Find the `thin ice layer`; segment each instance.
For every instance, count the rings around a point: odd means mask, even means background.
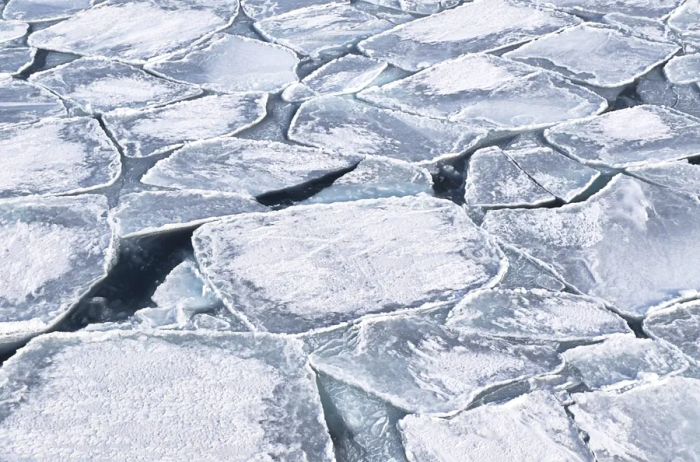
[[[639,387],[621,394],[604,392],[582,393],[573,395],[575,404],[569,408],[577,424],[590,438],[588,445],[599,462],[629,460],[642,460],[652,462],[659,462],[673,460],[695,461],[700,451],[700,438],[698,438],[698,423],[700,419],[700,380],[687,378],[673,377],[652,384]]]
[[[555,209],[521,210],[501,210],[488,213],[483,224],[484,228],[504,241],[521,249],[549,266],[566,281],[584,293],[606,300],[620,312],[632,317],[641,317],[658,306],[695,294],[700,286],[700,268],[694,263],[700,259],[700,248],[697,244],[700,234],[700,201],[696,198],[676,193],[669,189],[647,184],[623,175],[617,175],[609,185],[583,203],[571,204]]]
[[[260,122],[266,115],[267,94],[262,93],[241,93],[226,95],[211,95],[196,99],[180,102],[160,108],[137,110],[117,110],[104,115],[105,124],[122,147],[127,157],[145,157],[166,152],[181,147],[186,142],[226,135],[233,135]]]
[[[326,95],[338,95],[355,93],[363,89],[373,82],[387,67],[386,63],[359,55],[349,54],[327,63],[310,74],[299,83],[289,86],[282,94],[283,99],[290,102],[301,101],[317,96]]]
[[[19,21],[6,21],[0,20],[0,45],[9,42],[22,38],[28,32],[29,28],[29,24]]]
[[[31,65],[34,59],[37,50],[26,47],[20,47],[4,48],[0,47],[0,77],[3,74],[9,74],[13,75],[21,72]]]
[[[401,420],[399,424],[408,458],[412,462],[465,462],[515,460],[525,462],[551,462],[568,461],[586,462],[590,460],[590,456],[573,423],[567,415],[564,408],[553,395],[540,391],[524,395],[502,404],[491,404],[461,413],[453,418],[449,419],[410,415]]]
[[[150,191],[127,194],[121,197],[115,213],[119,235],[124,238],[163,233],[188,228],[220,218],[236,214],[266,210],[266,208],[251,198],[231,193],[199,191],[186,191]]]
[[[576,347],[561,353],[567,364],[567,369],[570,373],[590,390],[621,390],[644,383],[655,382],[660,378],[668,375],[681,373],[688,368],[688,362],[681,353],[668,347],[661,342],[636,337],[632,335],[621,335],[617,334],[609,337],[601,343]]]
[[[632,83],[638,78],[668,59],[681,48],[676,44],[652,41],[633,36],[613,27],[589,24],[582,24],[533,41],[505,54],[505,57],[557,72],[570,79],[601,88],[618,88]]]
[[[340,152],[383,156],[414,163],[431,163],[441,159],[459,156],[474,146],[485,137],[486,131],[482,128],[457,124],[375,107],[356,100],[332,96],[311,99],[302,104],[292,120],[288,135],[291,140]]]
[[[490,208],[495,207],[507,207],[534,206],[553,202],[556,198],[536,183],[509,158],[500,148],[492,147],[476,151],[469,160],[469,171],[467,176],[465,192],[465,200],[468,205]]]
[[[164,105],[193,97],[202,92],[194,87],[158,78],[135,67],[102,58],[81,58],[67,64],[45,71],[33,74],[29,80],[48,89],[78,105],[85,112],[98,114],[108,112],[119,108],[128,109],[140,109],[150,106]]]
[[[238,1],[226,2],[211,0],[193,3],[186,0],[108,0],[47,28],[32,33],[29,38],[29,44],[37,48],[89,56],[97,56],[140,64],[152,58],[174,52],[187,47],[203,37],[226,27],[230,20],[236,16],[238,9]]]
[[[85,195],[73,197],[47,198],[32,198],[0,201],[0,254],[5,262],[0,267],[0,350],[15,347],[21,342],[50,328],[67,315],[89,289],[106,276],[116,251],[116,243],[107,215],[107,201],[103,196]],[[8,446],[3,443],[4,455]]]
[[[317,5],[321,5],[331,3],[350,3],[350,0],[241,0],[241,6],[245,14],[249,17],[255,20],[259,20],[300,9],[308,6]]]
[[[305,201],[305,203],[328,203],[388,197],[397,197],[415,195],[422,193],[431,194],[433,182],[429,170],[404,162],[391,159],[376,157],[369,157],[362,160],[355,169],[336,180],[329,186]]]
[[[242,215],[222,222],[207,224],[194,233],[193,242],[198,263],[208,280],[233,312],[241,312],[257,329],[274,332],[293,333],[328,327],[356,319],[370,313],[389,312],[457,298],[470,290],[490,284],[501,272],[501,254],[492,242],[469,219],[463,209],[448,201],[421,196],[293,207],[274,213]]]
[[[66,110],[59,98],[42,88],[24,81],[0,76],[0,126],[4,124],[12,124],[24,122],[34,122],[46,117],[61,116],[66,115]]]
[[[305,365],[305,357],[300,342],[259,335],[233,334],[147,334],[132,332],[52,333],[33,342],[4,364],[0,377],[0,433],[5,458],[42,462],[60,460],[150,460],[245,461],[258,460],[333,461],[332,445],[323,421],[323,415],[313,375]]]
[[[645,104],[664,106],[678,110],[696,117],[700,117],[700,88],[696,85],[674,85],[669,82],[660,69],[656,69],[645,76],[639,81],[636,87],[636,92],[641,102]]]
[[[658,185],[697,196],[700,196],[700,165],[695,164],[691,164],[685,161],[679,162],[669,162],[640,168],[630,169],[630,173],[640,178]]]
[[[604,99],[588,90],[547,72],[519,63],[492,55],[469,54],[459,58],[441,63],[406,78],[378,87],[372,87],[359,93],[360,98],[381,106],[425,116],[479,125],[490,124],[502,130],[523,131],[544,127],[566,120],[584,117],[598,113],[607,107]]]
[[[361,51],[369,56],[381,59],[404,69],[415,71],[446,60],[470,53],[493,51],[523,43],[540,36],[580,22],[577,18],[566,14],[544,9],[510,0],[477,0],[447,11],[403,24],[383,33],[373,36],[359,44]]]
[[[692,55],[677,56],[671,59],[664,67],[664,72],[670,82],[674,84],[687,84],[700,82],[700,54],[690,54]]]
[[[671,343],[677,347],[696,362],[696,364],[700,364],[700,301],[692,301],[690,302],[677,304],[663,310],[653,313],[645,319],[643,328],[651,337]]]
[[[450,311],[445,325],[464,333],[530,340],[556,341],[561,342],[598,340],[616,333],[631,333],[623,319],[610,311],[598,300],[589,297],[559,292],[552,292],[540,289],[491,289],[469,295]]]
[[[560,124],[545,131],[545,139],[569,155],[584,164],[621,168],[637,166],[687,158],[700,154],[700,123],[697,119],[666,107],[643,105],[610,112],[591,118]]]
[[[95,119],[86,118],[55,119],[51,118],[34,124],[0,125],[0,198],[4,198],[28,195],[47,195],[85,192],[112,184],[121,174],[121,163],[119,153]]]
[[[682,0],[637,0],[633,1],[619,0],[537,0],[539,3],[575,14],[589,17],[596,15],[601,15],[609,13],[620,13],[631,16],[653,18],[661,18],[669,14],[680,4]]]
[[[196,84],[206,89],[222,92],[243,92],[256,91],[273,93],[298,80],[295,70],[299,61],[294,52],[286,48],[258,40],[225,33],[214,34],[210,40],[184,54],[157,61],[146,65],[146,69],[157,74],[174,80]]]
[[[362,159],[356,156],[346,156],[329,153],[318,149],[266,141],[257,141],[232,138],[221,138],[196,143],[192,143],[177,151],[167,158],[160,161],[144,175],[141,181],[146,184],[182,190],[203,190],[238,193],[257,196],[303,185],[333,173],[352,168]]]
[[[553,344],[537,343],[517,343],[503,339],[461,334],[422,318],[398,316],[364,321],[344,335],[340,340],[332,341],[311,355],[312,367],[339,380],[358,387],[389,402],[393,405],[410,413],[450,415],[464,409],[482,392],[495,386],[553,371],[560,366],[560,359]]]
[[[31,22],[35,22],[55,20],[66,18],[76,13],[91,7],[93,3],[91,0],[53,0],[49,1],[43,0],[9,0],[6,5],[2,13],[5,19],[17,20]]]
[[[329,4],[314,5],[261,20],[255,23],[255,28],[267,39],[292,49],[300,54],[314,57],[329,54],[338,54],[364,38],[391,28],[394,24],[364,12],[348,4],[334,2]]]

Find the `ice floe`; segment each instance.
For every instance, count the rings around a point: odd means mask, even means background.
[[[350,0],[241,0],[241,6],[245,14],[249,17],[255,20],[259,20],[314,5],[320,5],[332,3],[342,3],[349,4]]]
[[[10,42],[23,38],[29,29],[29,24],[19,21],[6,21],[0,20],[0,46]]]
[[[34,122],[46,117],[66,115],[66,110],[60,99],[48,91],[42,88],[24,81],[0,76],[0,127],[4,124],[12,124],[24,122]]]
[[[690,54],[692,55],[677,56],[671,59],[664,68],[665,74],[670,82],[674,84],[687,84],[700,82],[700,54]]]
[[[641,102],[646,104],[666,106],[696,117],[700,117],[700,87],[694,84],[686,85],[675,85],[670,83],[660,69],[656,69],[641,79],[636,86],[636,92]]]
[[[627,33],[633,35],[650,40],[665,42],[674,42],[678,41],[676,34],[667,27],[663,22],[659,20],[635,16],[631,16],[621,13],[609,13],[602,17],[603,23],[611,25],[621,29]]]
[[[52,0],[48,2],[44,0],[9,0],[6,5],[2,13],[5,19],[31,22],[48,21],[62,19],[89,8],[93,5],[93,0]]]
[[[681,34],[684,40],[696,47],[700,47],[700,0],[687,0],[669,17],[667,22],[670,27]]]
[[[537,2],[547,6],[563,10],[575,14],[588,17],[596,15],[603,15],[607,13],[620,13],[634,17],[661,18],[672,12],[683,0],[638,0],[634,1],[608,0],[537,0]]]
[[[674,305],[666,309],[653,313],[645,319],[643,327],[645,332],[654,338],[669,342],[677,347],[698,364],[700,364],[700,301],[693,301]]]
[[[460,0],[364,0],[370,3],[415,14],[432,14],[437,13],[445,9],[454,7],[460,3]]]
[[[700,196],[700,165],[682,162],[669,162],[645,167],[630,169],[629,172],[640,178],[653,183],[679,191],[698,196]]]
[[[0,77],[3,74],[9,74],[11,75],[18,74],[30,66],[34,60],[36,50],[28,47],[18,47],[4,48],[0,47]]]
[[[554,292],[558,292],[565,289],[565,285],[558,279],[540,265],[521,252],[508,245],[502,245],[501,247],[509,262],[506,273],[498,284],[498,289],[533,289],[538,288]]]

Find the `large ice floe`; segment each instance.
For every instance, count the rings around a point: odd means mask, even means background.
[[[4,19],[32,22],[49,21],[67,18],[76,13],[87,9],[93,5],[93,0],[53,0],[49,2],[40,0],[9,0],[2,11]]]
[[[253,460],[334,461],[330,438],[325,427],[316,385],[299,342],[261,335],[201,333],[146,334],[130,332],[87,332],[73,334],[57,333],[42,337],[31,343],[4,365],[0,374],[0,435],[5,459],[42,461],[61,460],[216,460],[248,461]],[[90,425],[75,425],[76,419]]]
[[[619,174],[601,191],[583,203],[567,205],[556,209],[522,210],[500,210],[487,213],[483,226],[486,230],[543,262],[566,281],[585,293],[602,298],[613,305],[617,311],[632,317],[642,317],[648,312],[673,301],[697,294],[700,286],[700,271],[694,263],[700,256],[700,249],[696,243],[700,229],[698,222],[700,203],[698,198],[642,182]],[[623,262],[633,265],[633,272]]]
[[[193,236],[195,253],[203,273],[231,311],[249,321],[256,329],[277,332],[294,333],[327,327],[356,319],[367,314],[395,311],[457,298],[472,289],[493,283],[502,270],[502,255],[486,235],[471,222],[463,209],[448,201],[421,196],[295,207],[272,213],[243,215],[203,226]]]
[[[684,41],[696,47],[700,47],[700,0],[687,0],[676,10],[672,13],[668,19],[668,24],[670,28],[681,34]]]
[[[635,168],[627,170],[633,175],[652,183],[682,192],[698,196],[700,196],[700,165],[690,163],[686,161],[681,161],[677,162],[668,162]]]
[[[688,55],[678,56],[671,59],[664,67],[664,72],[671,83],[678,84],[700,83],[700,54],[692,54]]]
[[[64,317],[94,285],[106,276],[115,256],[116,240],[107,216],[107,202],[103,196],[86,195],[75,197],[49,198],[35,198],[0,200],[0,254],[4,256],[5,262],[0,268],[0,350],[18,346],[21,342],[52,327]],[[8,446],[4,444],[3,449],[5,457]],[[7,391],[3,386],[0,392]]]
[[[320,5],[332,3],[349,3],[349,0],[241,0],[241,6],[245,14],[252,19],[258,20],[282,14],[313,5]]]
[[[68,113],[60,99],[45,89],[21,80],[0,76],[0,125],[37,121],[45,117],[62,116]]]
[[[615,0],[537,0],[535,2],[548,6],[582,16],[589,16],[602,15],[608,13],[620,13],[625,15],[634,17],[661,18],[672,12],[678,5],[682,3],[682,0],[637,0],[633,1]]]
[[[644,320],[644,331],[648,333],[651,337],[665,341],[676,346],[697,364],[700,365],[700,301],[690,301],[692,302],[681,303],[660,311],[653,313]]]

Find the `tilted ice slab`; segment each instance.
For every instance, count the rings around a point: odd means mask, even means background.
[[[289,12],[306,7],[314,5],[321,5],[331,3],[342,3],[349,4],[351,0],[241,0],[241,6],[245,14],[249,17],[255,20],[259,20]]]
[[[485,229],[507,243],[514,245],[548,265],[558,275],[584,293],[602,298],[613,304],[618,311],[631,317],[640,317],[659,306],[697,293],[700,286],[700,270],[695,263],[700,257],[700,247],[696,244],[700,234],[700,201],[696,198],[674,192],[668,189],[648,184],[619,174],[609,185],[583,203],[572,204],[555,209],[523,210],[501,210],[488,213],[483,224]]]
[[[34,124],[0,125],[0,194],[0,198],[28,195],[46,195],[84,192],[112,184],[121,174],[121,163],[119,153],[95,119],[85,118],[55,119],[50,118]]]
[[[340,152],[389,157],[410,162],[429,164],[439,160],[458,156],[472,148],[485,137],[486,131],[478,126],[462,125],[375,107],[356,100],[339,97],[329,96],[310,99],[302,104],[291,122],[288,135],[291,140]]]
[[[508,268],[505,274],[498,284],[498,289],[543,289],[555,292],[559,292],[565,289],[565,285],[540,265],[524,254],[516,250],[510,246],[504,245],[502,249],[508,260]]]
[[[466,54],[497,50],[525,42],[534,38],[581,22],[577,18],[561,13],[543,9],[510,0],[477,0],[447,11],[400,25],[388,31],[373,36],[359,44],[360,50],[367,55],[389,62],[401,68],[414,71],[453,58]],[[460,79],[464,76],[460,75],[454,79]]]
[[[36,49],[25,47],[20,47],[4,48],[0,47],[0,78],[2,78],[2,74],[9,74],[11,75],[20,73],[32,64],[36,53]]]
[[[450,419],[410,415],[401,420],[399,424],[409,462],[503,461],[507,460],[527,462],[590,461],[590,456],[573,423],[567,415],[564,408],[552,394],[541,391],[520,396],[503,404],[491,404],[461,413]]]
[[[19,21],[6,21],[0,20],[0,45],[22,38],[28,32],[29,28],[29,24]]]
[[[568,409],[573,413],[576,423],[590,438],[588,445],[599,462],[629,460],[639,460],[659,462],[673,460],[695,460],[700,452],[700,438],[698,438],[698,423],[700,419],[700,380],[687,378],[673,377],[652,384],[639,387],[621,394],[602,392],[574,394],[575,404]]]
[[[362,160],[355,169],[336,180],[329,186],[305,201],[305,203],[328,203],[388,197],[397,197],[415,195],[422,193],[431,194],[433,182],[429,170],[404,162],[386,158],[374,157],[369,157]]]
[[[567,370],[585,385],[589,390],[620,390],[648,382],[653,382],[664,376],[681,373],[688,368],[688,362],[681,353],[668,347],[661,342],[636,337],[632,335],[621,335],[617,334],[609,337],[601,343],[576,347],[561,353],[567,364]]]
[[[299,83],[288,86],[282,94],[283,100],[291,102],[302,101],[319,95],[338,95],[355,93],[363,89],[373,82],[387,67],[386,63],[359,55],[349,54],[331,61],[310,74]]]
[[[127,194],[121,197],[115,213],[119,235],[125,238],[136,237],[189,228],[218,218],[242,213],[267,210],[252,198],[232,193],[184,190],[186,191],[150,191]]]
[[[556,198],[536,183],[507,156],[500,148],[492,147],[476,151],[470,159],[465,191],[465,200],[468,205],[490,208],[490,207],[507,207],[534,206],[554,202]]]
[[[676,44],[651,41],[627,34],[617,28],[591,24],[582,24],[535,40],[505,54],[505,57],[557,72],[572,80],[603,88],[618,88],[632,83],[638,78],[668,59],[681,48]]]
[[[45,117],[60,116],[66,115],[66,110],[59,98],[44,89],[21,80],[0,77],[0,125],[36,121]]]
[[[451,414],[467,407],[479,393],[496,386],[553,371],[561,365],[554,344],[536,343],[518,343],[491,337],[461,334],[424,319],[398,316],[391,318],[366,320],[351,330],[339,340],[330,342],[310,356],[312,367],[332,377],[360,388],[410,413]]]
[[[366,13],[348,4],[334,3],[322,5],[314,5],[264,19],[255,23],[255,28],[267,39],[292,49],[300,54],[315,57],[320,55],[337,54],[341,51],[350,47],[363,38],[391,28],[394,24]]]
[[[445,9],[454,7],[460,3],[460,0],[365,0],[369,3],[416,14],[423,14],[427,15],[437,13]]]
[[[324,424],[322,410],[312,372],[305,365],[306,358],[299,342],[261,335],[172,333],[147,335],[139,332],[85,332],[50,334],[37,339],[4,364],[0,376],[0,433],[5,457],[37,461],[68,460],[178,460],[218,461],[224,458],[233,461],[269,460],[307,461],[333,461],[332,445]]]
[[[0,201],[0,253],[5,261],[0,267],[0,350],[15,347],[21,342],[49,329],[61,320],[95,284],[105,277],[116,253],[116,240],[107,217],[107,201],[103,196],[85,195],[74,197],[13,199]],[[8,455],[7,437],[2,436],[4,457]]]
[[[545,139],[570,156],[585,164],[621,168],[637,166],[687,158],[700,154],[700,122],[696,119],[666,107],[643,105],[616,111],[609,112],[599,116],[560,124],[545,131]]]
[[[640,168],[630,169],[629,171],[636,176],[647,181],[682,192],[695,195],[700,197],[700,165],[690,163],[683,161],[679,162],[669,162]]]
[[[94,1],[90,0],[53,0],[49,2],[42,0],[9,0],[2,12],[5,19],[26,21],[31,22],[48,21],[66,18],[78,12],[82,11],[91,7]]]
[[[266,115],[267,94],[262,93],[241,93],[226,95],[211,95],[196,99],[180,102],[160,108],[137,110],[116,110],[104,115],[104,122],[122,147],[127,157],[144,157],[162,153],[181,147],[185,142],[226,135],[233,135],[260,122]]]
[[[560,77],[533,67],[495,56],[472,54],[441,63],[406,78],[378,87],[371,87],[357,94],[360,98],[378,105],[424,116],[474,124],[490,124],[501,130],[524,131],[545,127],[566,120],[589,116],[600,112],[607,107],[606,100],[582,87],[568,82]]]
[[[333,173],[352,168],[362,159],[357,156],[338,155],[317,149],[274,142],[248,140],[233,138],[221,138],[196,143],[192,143],[177,151],[167,158],[156,163],[154,167],[145,174],[141,181],[145,184],[183,190],[203,190],[238,193],[257,196],[303,185]]]
[[[140,109],[150,106],[157,106],[175,102],[195,96],[201,93],[200,89],[190,86],[157,78],[135,67],[102,58],[82,58],[46,71],[33,74],[29,80],[48,89],[78,105],[85,112],[98,114],[108,112],[118,108],[129,109]]]
[[[665,74],[670,82],[674,84],[687,84],[700,82],[700,54],[690,54],[692,55],[677,56],[673,58],[665,65],[664,70]]]
[[[669,342],[677,347],[698,364],[700,364],[700,301],[692,301],[690,302],[677,304],[663,310],[653,313],[645,319],[643,327],[644,331],[654,338]]]
[[[600,176],[600,172],[577,162],[548,148],[533,148],[531,149],[505,150],[505,154],[539,185],[547,191],[563,201],[568,202],[572,200],[588,189]]]
[[[670,16],[667,22],[670,28],[682,34],[683,40],[696,47],[700,47],[700,0],[687,0]]]
[[[575,14],[583,16],[603,15],[609,13],[622,13],[630,16],[654,18],[661,18],[672,12],[683,0],[640,0],[634,1],[612,0],[537,0],[538,3]]]
[[[191,45],[200,38],[226,27],[230,20],[237,15],[238,1],[224,2],[217,0],[207,0],[200,2],[192,2],[185,0],[108,0],[59,23],[33,33],[29,37],[29,44],[38,48],[82,55],[112,58],[127,62],[142,64],[149,59],[177,51]]]
[[[196,84],[207,89],[223,92],[246,92],[250,91],[277,92],[289,84],[298,80],[295,70],[299,61],[294,52],[281,46],[241,36],[219,33],[200,46],[183,54],[147,64],[145,69],[165,77],[179,81]]]
[[[294,207],[274,213],[241,215],[222,222],[207,224],[194,233],[193,240],[196,257],[205,276],[230,309],[248,319],[256,329],[274,332],[295,333],[331,326],[356,319],[366,314],[395,311],[456,298],[471,290],[492,283],[501,271],[501,254],[492,242],[472,223],[463,209],[448,201],[422,196]]]
[[[588,297],[561,292],[557,293],[539,289],[491,289],[469,295],[450,311],[446,325],[460,332],[518,339],[565,342],[601,339],[616,333],[631,333],[624,320],[607,309],[600,301]]]

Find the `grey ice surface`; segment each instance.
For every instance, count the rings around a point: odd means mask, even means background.
[[[665,341],[676,346],[697,364],[700,364],[700,301],[693,301],[674,305],[666,309],[653,313],[644,320],[644,331],[648,333],[651,337]]]
[[[0,125],[27,122],[35,122],[45,117],[60,116],[66,115],[66,110],[61,100],[47,90],[24,81],[0,76]]]
[[[678,5],[682,3],[682,0],[638,0],[632,1],[616,0],[535,0],[539,3],[578,15],[585,16],[589,16],[601,15],[609,13],[619,13],[634,17],[661,18],[671,13]]]
[[[40,0],[9,0],[2,11],[4,19],[31,22],[48,21],[66,18],[78,12],[85,10],[93,5],[93,0],[54,0],[50,1]]]
[[[696,117],[700,117],[700,87],[694,84],[682,85],[675,85],[669,82],[661,70],[657,69],[644,76],[638,83],[636,87],[636,92],[642,103],[646,104],[666,106]]]
[[[289,12],[309,6],[316,5],[320,5],[332,3],[342,3],[349,4],[351,0],[241,0],[241,6],[245,14],[252,19],[259,20]]]
[[[0,46],[0,77],[3,74],[15,75],[20,73],[31,65],[35,57],[36,50],[28,47],[15,47],[1,48]]]

